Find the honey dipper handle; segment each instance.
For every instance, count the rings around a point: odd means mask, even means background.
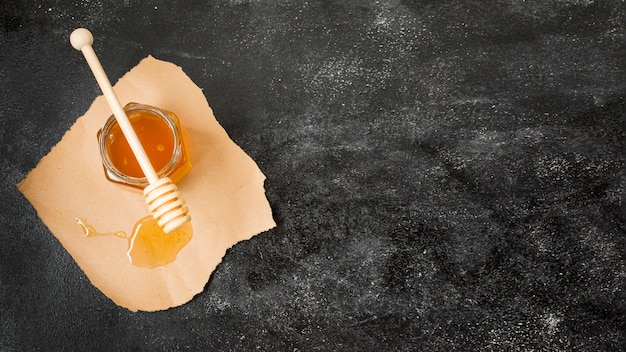
[[[184,201],[181,197],[177,187],[169,177],[159,178],[152,165],[129,120],[112,88],[110,83],[92,47],[93,37],[90,31],[84,28],[79,28],[71,33],[70,40],[73,47],[82,52],[92,71],[113,113],[141,168],[149,183],[148,187],[144,188],[144,193],[148,207],[159,225],[163,228],[164,232],[169,233],[176,231],[189,223],[191,219]]]
[[[70,37],[70,41],[73,47],[82,52],[98,83],[113,113],[141,168],[149,183],[152,184],[159,180],[159,178],[133,128],[116,95],[114,92],[109,80],[92,47],[93,37],[90,31],[84,28],[80,28],[73,31]]]

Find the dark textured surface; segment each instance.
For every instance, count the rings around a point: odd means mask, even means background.
[[[0,161],[3,199],[0,217],[0,350],[178,350],[515,351],[621,351],[625,343],[625,137],[624,2],[583,0],[542,1],[284,1],[262,0],[200,1],[76,1],[9,1],[0,4]],[[55,144],[100,93],[81,55],[68,44],[69,32],[79,26],[89,27],[97,38],[94,46],[113,82],[149,54],[179,65],[203,90],[220,123],[267,175],[266,191],[279,227],[231,248],[202,293],[184,306],[157,313],[132,313],[115,305],[92,285],[14,186]]]

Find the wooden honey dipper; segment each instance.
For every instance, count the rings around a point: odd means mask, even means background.
[[[100,63],[92,47],[93,41],[93,34],[85,28],[78,28],[71,33],[70,42],[74,48],[82,52],[98,83],[121,129],[149,184],[143,191],[148,207],[154,218],[165,233],[171,233],[181,228],[191,220],[184,202],[175,184],[167,177],[160,178],[157,174],[148,157],[116,95],[105,72]]]

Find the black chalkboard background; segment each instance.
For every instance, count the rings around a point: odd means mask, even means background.
[[[60,350],[405,351],[619,351],[625,346],[625,98],[624,1],[581,0],[413,1],[302,1],[252,0],[186,1],[6,1],[0,5],[0,157],[2,203],[0,217],[0,351]],[[157,313],[132,312],[117,306],[93,286],[15,187],[60,138],[100,92],[83,58],[68,42],[70,32],[77,27],[88,27],[97,39],[94,46],[113,83],[148,54],[177,64],[202,88],[220,123],[267,175],[266,190],[278,227],[230,249],[201,294],[186,305]]]

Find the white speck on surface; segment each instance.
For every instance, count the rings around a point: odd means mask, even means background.
[[[562,317],[554,313],[549,313],[542,317],[542,322],[546,329],[548,334],[550,335],[554,335],[558,332],[559,328],[559,325],[563,319]]]

